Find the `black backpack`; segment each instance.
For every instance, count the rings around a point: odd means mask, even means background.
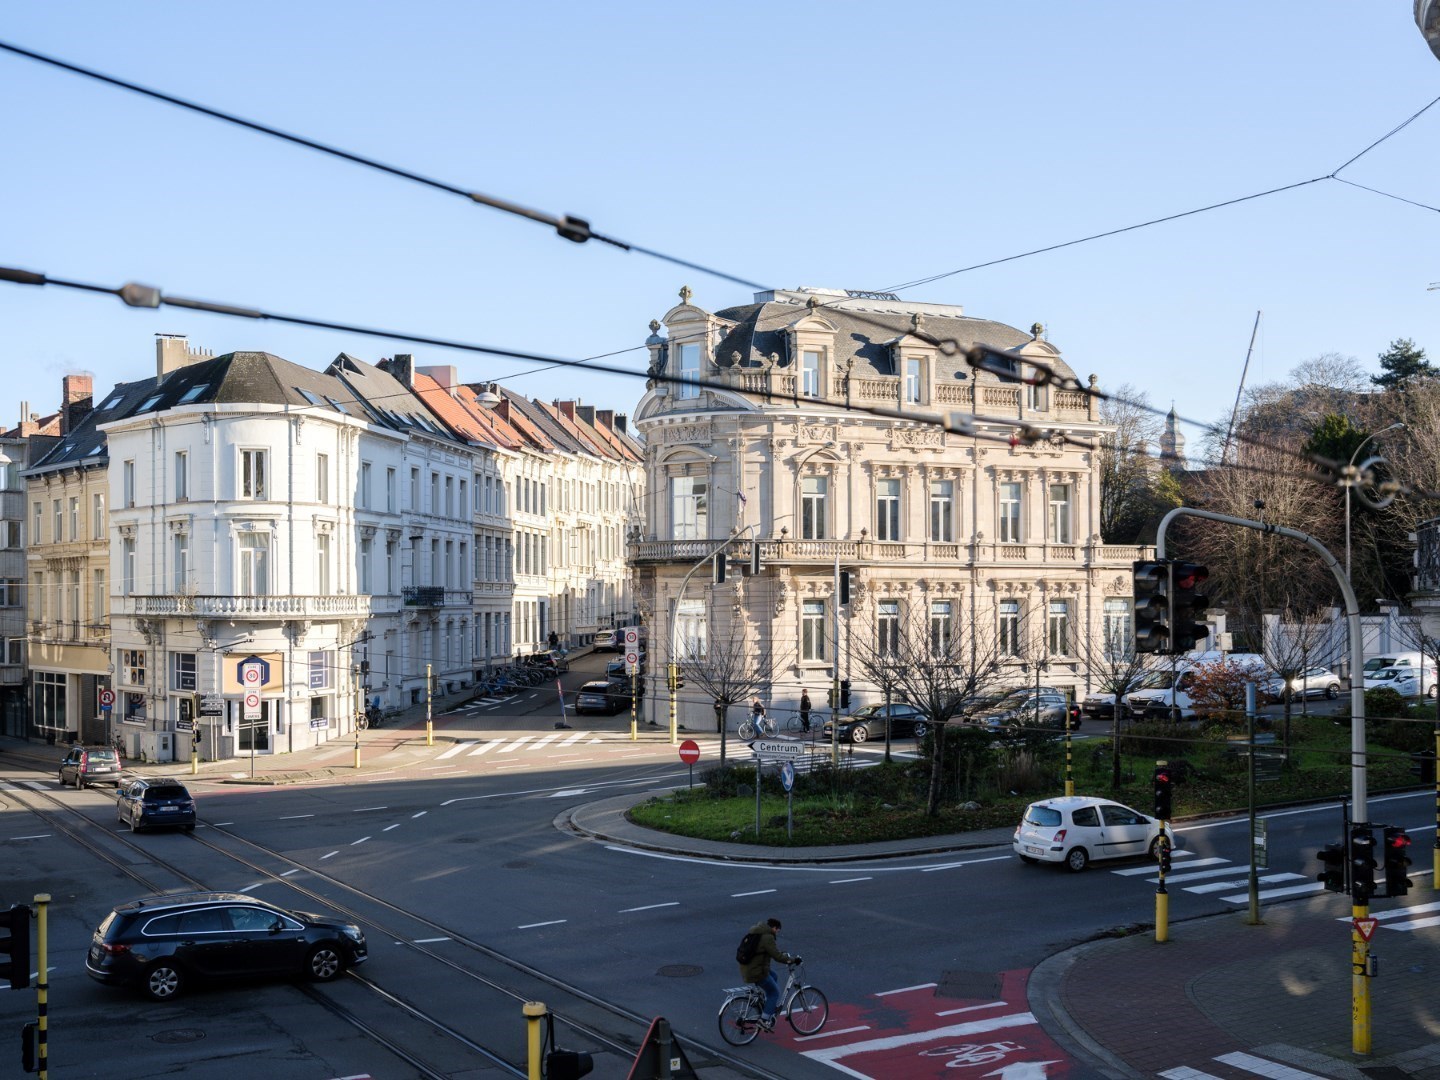
[[[736,951],[736,961],[741,964],[747,964],[758,954],[761,934],[753,932],[745,934]]]

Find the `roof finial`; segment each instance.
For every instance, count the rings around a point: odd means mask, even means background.
[[[679,296],[683,304],[688,305],[693,294],[692,289],[687,285],[683,285],[679,291]]]
[[[657,334],[661,324],[658,320],[652,319],[648,325],[652,334]]]
[[[1043,324],[1038,321],[1031,326],[1032,337],[1036,339],[1042,339],[1045,332],[1045,328]]]

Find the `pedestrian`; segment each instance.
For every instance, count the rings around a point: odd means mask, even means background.
[[[772,917],[751,927],[742,943],[742,949],[750,954],[748,961],[740,961],[741,953],[737,952],[741,976],[746,983],[760,986],[764,992],[765,1002],[760,1023],[768,1031],[773,1029],[775,1013],[779,1003],[780,989],[777,976],[771,971],[771,959],[787,964],[801,963],[801,958],[779,950],[776,938],[782,924],[780,920]],[[745,948],[746,944],[753,946],[753,952]]]
[[[557,632],[553,629],[549,632],[548,639],[548,644],[551,649],[558,649],[559,639]]]
[[[808,694],[808,689],[802,688],[802,693],[799,705],[799,715],[802,731],[808,733],[811,725],[810,721],[812,706],[811,700]]]

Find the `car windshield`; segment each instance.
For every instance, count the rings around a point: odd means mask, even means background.
[[[1386,668],[1374,672],[1371,676],[1372,681],[1387,681],[1397,679],[1401,674],[1400,670],[1395,668]]]
[[[148,788],[144,794],[145,801],[150,802],[159,801],[167,799],[182,799],[188,797],[187,789],[177,785],[167,785]]]
[[[1392,658],[1377,657],[1366,661],[1362,670],[1367,675],[1379,670],[1389,667],[1393,662]]]
[[[1059,826],[1063,820],[1060,812],[1054,808],[1033,803],[1026,811],[1025,820],[1027,824],[1042,828]]]
[[[877,717],[882,715],[883,706],[878,705],[865,706],[851,714],[851,719],[866,720]]]

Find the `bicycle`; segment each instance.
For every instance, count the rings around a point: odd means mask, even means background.
[[[807,725],[803,723],[799,711],[788,714],[785,724],[785,731],[794,734],[808,734],[813,732],[815,727],[815,721],[813,712],[811,722]]]
[[[737,734],[742,741],[749,742],[760,736],[773,736],[776,732],[776,723],[767,717],[762,717],[757,720],[750,718],[741,721],[737,728]]]
[[[828,1019],[828,1000],[821,990],[803,982],[802,958],[788,965],[788,975],[780,995],[781,1005],[776,1015],[783,1013],[794,1031],[801,1035],[812,1035],[820,1031]],[[755,983],[725,990],[726,998],[719,1011],[718,1022],[722,1038],[731,1045],[740,1046],[752,1042],[762,1030],[768,1030],[761,1023],[765,999],[763,988]]]

